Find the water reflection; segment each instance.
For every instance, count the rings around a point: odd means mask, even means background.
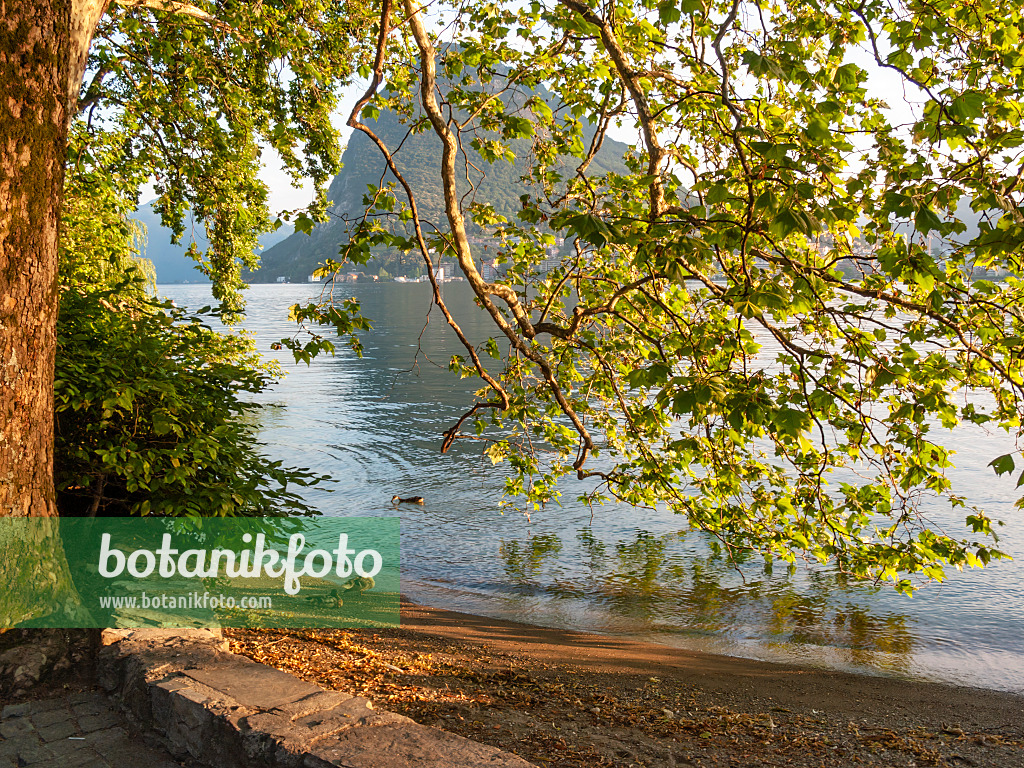
[[[550,533],[531,537],[525,545],[517,541],[503,541],[499,550],[504,563],[505,575],[511,584],[519,586],[532,586],[539,577],[546,560],[551,560],[562,551],[561,541],[556,534]]]
[[[706,547],[703,557],[680,549],[688,537],[704,537],[698,532],[678,531],[658,536],[642,529],[610,546],[597,537],[590,526],[578,529],[574,541],[565,545],[554,532],[531,536],[526,540],[503,540],[499,550],[509,585],[517,594],[545,594],[556,600],[586,600],[622,617],[667,631],[729,636],[752,630],[772,643],[783,645],[804,644],[847,649],[854,663],[878,664],[881,656],[887,669],[908,671],[915,644],[912,618],[896,613],[875,614],[868,608],[842,596],[865,593],[865,586],[850,583],[842,574],[814,570],[801,585],[789,569],[767,566],[744,569],[740,585],[723,586],[723,572],[732,568],[721,553]],[[564,565],[569,561],[580,564],[572,573]]]

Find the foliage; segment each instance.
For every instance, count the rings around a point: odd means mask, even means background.
[[[355,262],[380,245],[455,258],[495,325],[495,338],[477,347],[450,322],[467,348],[451,368],[483,380],[478,401],[446,435],[445,447],[462,437],[492,441],[486,453],[516,470],[507,490],[538,504],[557,496],[556,481],[568,473],[593,484],[584,500],[597,503],[609,495],[637,505],[665,505],[721,539],[728,552],[829,561],[855,577],[889,581],[907,593],[922,579],[942,579],[944,566],[978,566],[1003,555],[992,545],[994,521],[982,510],[961,511],[967,529],[945,531],[929,517],[921,502],[942,498],[954,510],[965,505],[945,474],[953,459],[940,431],[966,422],[1019,434],[1024,386],[1024,285],[1021,281],[1024,207],[1020,184],[1024,82],[1021,9],[1009,1],[741,3],[737,0],[489,2],[443,10],[435,32],[414,0],[397,9],[384,1],[380,18],[392,26],[382,38],[373,79],[349,122],[372,139],[369,119],[389,109],[442,139],[446,221],[425,221],[419,210],[419,180],[400,177],[393,192],[371,193],[377,214],[391,212],[414,225],[408,237],[368,223],[342,249]],[[523,159],[512,142],[531,140],[523,195],[514,219],[457,194],[470,144],[496,167]],[[637,136],[627,173],[586,174],[602,137],[614,125]],[[479,275],[480,247],[466,235],[472,226],[487,230],[508,272],[490,284]],[[554,232],[574,246],[553,271],[539,269]],[[492,97],[543,85],[555,97],[547,102]],[[979,231],[968,236],[959,210],[981,215]],[[984,280],[984,269],[1009,270],[1004,283]],[[998,473],[1016,468],[1009,454],[992,462]],[[487,354],[502,361],[499,375],[484,365]],[[598,126],[595,141],[584,141],[583,124]],[[379,142],[386,158],[398,147]]]
[[[320,482],[312,473],[286,468],[260,454],[254,439],[258,406],[244,401],[245,393],[262,392],[273,380],[274,369],[261,362],[250,338],[217,332],[203,321],[216,315],[189,312],[153,297],[146,267],[132,255],[139,233],[130,216],[134,204],[119,188],[125,184],[102,169],[103,162],[118,144],[82,150],[85,134],[78,131],[66,188],[61,256],[61,294],[55,386],[56,433],[55,460],[60,514],[216,515],[306,513],[311,512],[289,488]]]
[[[264,253],[254,280],[270,282],[283,275],[295,280],[305,280],[321,262],[337,258],[339,242],[346,240],[348,231],[364,217],[368,191],[396,181],[377,148],[365,134],[357,132],[352,135],[342,157],[342,169],[329,188],[329,218],[307,235],[299,232]],[[378,138],[396,150],[393,156],[399,172],[417,186],[420,216],[428,228],[441,226],[446,218],[440,172],[441,145],[436,135],[402,121],[398,109],[404,110],[404,104],[397,103],[367,123]],[[467,144],[462,174],[459,181],[459,195],[466,195],[467,202],[489,206],[502,215],[510,217],[523,207],[520,198],[525,189],[521,177],[530,171],[531,141],[528,137],[509,141],[513,162],[489,165],[477,150]],[[590,171],[592,175],[609,171],[622,172],[626,170],[622,157],[629,147],[609,138],[595,158]],[[418,254],[409,256],[393,249],[378,248],[374,252],[374,263],[398,274],[409,274],[421,264]],[[407,235],[411,233],[410,223],[382,211],[382,225]],[[540,88],[534,92],[497,95],[509,101],[523,102],[527,98],[549,99],[552,95]],[[583,126],[585,141],[594,136],[595,127]],[[472,234],[484,234],[478,228],[472,227]]]
[[[69,168],[65,178],[65,195],[62,212],[63,228],[60,246],[60,271],[62,284],[69,285],[111,287],[120,282],[133,270],[139,279],[127,281],[124,286],[131,290],[133,296],[142,297],[156,285],[151,263],[136,258],[146,234],[141,225],[132,218],[134,203],[124,190],[140,180],[127,179],[110,174],[106,169],[119,152],[119,142],[114,135],[90,137],[83,124],[77,123],[71,126],[69,141]]]
[[[289,487],[310,485],[319,480],[309,472],[287,468],[259,453],[254,436],[258,424],[251,414],[258,406],[241,400],[241,393],[262,391],[271,380],[247,338],[218,333],[195,316],[164,302],[130,297],[130,284],[120,284],[109,290],[85,290],[71,286],[62,295],[55,388],[57,420],[56,437],[56,474],[62,514],[214,515],[308,513],[312,512]]]
[[[267,148],[275,152],[295,178],[310,176],[318,193],[310,213],[324,209],[323,186],[339,166],[337,132],[329,120],[340,88],[358,65],[363,6],[317,0],[280,0],[257,4],[200,0],[190,4],[109,4],[92,40],[77,120],[73,120],[62,247],[62,284],[56,388],[58,489],[65,512],[218,515],[309,511],[287,487],[317,481],[310,473],[282,467],[259,454],[253,444],[254,426],[242,393],[262,391],[273,378],[245,338],[217,333],[200,318],[151,298],[132,252],[138,232],[128,219],[143,185],[152,179],[158,196],[154,207],[178,238],[183,234],[187,212],[205,226],[210,245],[206,252],[191,251],[212,280],[221,308],[211,316],[233,322],[243,307],[239,294],[241,266],[254,267],[256,236],[275,227],[268,213],[266,184],[257,177]]]
[[[116,135],[121,147],[105,170],[132,182],[132,199],[143,183],[152,178],[157,197],[154,207],[178,239],[182,236],[189,212],[205,227],[210,245],[204,254],[195,246],[189,251],[214,282],[214,295],[223,303],[225,320],[233,320],[241,310],[241,268],[256,268],[256,236],[276,226],[268,213],[266,184],[258,177],[267,148],[274,151],[294,178],[311,177],[318,195],[309,213],[320,216],[324,208],[323,187],[339,166],[338,134],[330,119],[339,91],[360,61],[359,40],[367,20],[361,3],[318,0],[275,0],[259,3],[199,0],[188,4],[110,3],[101,19],[89,53],[88,69],[79,104],[83,129],[101,145]],[[300,222],[308,220],[306,212],[295,216]]]

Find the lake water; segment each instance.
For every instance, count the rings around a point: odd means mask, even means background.
[[[249,328],[265,356],[278,356],[288,376],[260,400],[272,406],[263,413],[261,436],[267,455],[332,476],[334,482],[305,492],[306,498],[325,515],[400,515],[402,522],[402,590],[413,599],[434,606],[545,625],[614,634],[717,653],[943,681],[1024,693],[1024,520],[1013,504],[1017,494],[1009,475],[999,479],[986,464],[1014,447],[1006,434],[961,429],[946,442],[957,450],[953,479],[967,500],[1007,523],[1000,531],[1000,547],[1016,559],[957,574],[908,598],[884,588],[846,582],[827,570],[779,565],[767,573],[761,561],[733,567],[710,548],[703,534],[688,530],[685,520],[670,513],[612,505],[591,510],[573,501],[581,486],[566,484],[562,506],[551,505],[529,516],[499,512],[504,474],[471,443],[458,443],[447,455],[440,454],[441,435],[472,402],[473,383],[448,373],[447,362],[461,347],[435,307],[430,316],[430,290],[427,284],[339,285],[340,296],[357,295],[375,328],[364,336],[364,358],[341,346],[336,357],[319,358],[309,367],[292,363],[290,353],[269,351],[271,343],[294,333],[287,308],[319,291],[316,285],[255,285],[247,292]],[[444,294],[465,332],[476,344],[487,338],[489,321],[474,307],[466,284],[448,284]],[[166,285],[159,292],[193,309],[211,303],[208,285]],[[390,505],[394,494],[425,496],[425,506]]]

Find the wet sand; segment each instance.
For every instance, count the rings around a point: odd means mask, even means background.
[[[798,768],[1024,768],[1024,697],[1009,693],[757,661],[691,651],[617,637],[555,629],[437,609],[403,601],[401,628],[344,630],[226,630],[234,650],[325,687],[365,695],[381,707],[519,755],[539,766],[554,768],[670,768],[687,767]]]
[[[548,628],[438,609],[404,601],[402,605],[402,628],[532,658],[543,663],[572,665],[595,673],[657,676],[699,688],[730,706],[762,704],[799,710],[817,710],[851,718],[906,717],[978,730],[1010,728],[1024,734],[1024,696],[984,689],[915,681],[891,677],[871,676],[710,654],[603,635]]]

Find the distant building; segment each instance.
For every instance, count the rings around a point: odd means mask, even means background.
[[[498,264],[497,259],[490,261],[484,261],[481,270],[481,275],[484,280],[490,282],[498,278]]]

